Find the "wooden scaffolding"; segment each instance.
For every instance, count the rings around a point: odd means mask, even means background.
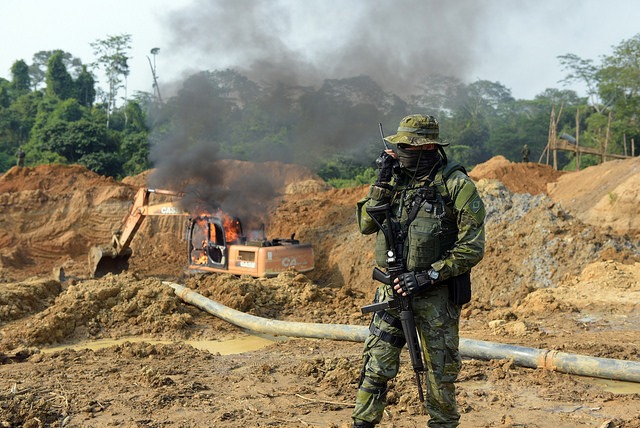
[[[562,106],[557,116],[555,112],[555,107],[552,107],[550,118],[548,142],[540,157],[538,163],[541,163],[546,154],[546,163],[548,166],[550,153],[552,153],[553,168],[558,170],[557,155],[557,151],[567,151],[575,153],[576,159],[576,169],[580,170],[580,159],[582,154],[591,154],[600,156],[602,163],[610,159],[627,159],[635,156],[635,143],[632,138],[630,142],[630,148],[631,154],[627,155],[627,142],[625,136],[624,147],[624,154],[608,153],[611,119],[611,112],[609,115],[606,133],[604,141],[600,141],[600,148],[584,147],[579,145],[579,108],[576,112],[576,134],[575,138],[571,136],[563,134],[558,138],[557,131],[559,119],[562,112]]]

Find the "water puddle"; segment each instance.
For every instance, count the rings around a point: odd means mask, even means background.
[[[605,391],[610,392],[616,394],[640,394],[640,383],[632,382],[619,381],[606,379],[592,378],[591,381],[597,385],[601,386]]]
[[[180,341],[179,343],[185,343],[197,349],[204,350],[214,354],[229,355],[258,350],[268,346],[276,342],[285,341],[287,338],[267,335],[251,335],[247,334],[236,338],[222,341],[204,340],[194,340]],[[104,339],[88,341],[43,348],[40,350],[44,353],[49,353],[67,349],[76,350],[89,349],[96,350],[123,344],[127,342],[133,343],[166,344],[178,343],[174,341],[154,339],[134,336],[115,339]]]

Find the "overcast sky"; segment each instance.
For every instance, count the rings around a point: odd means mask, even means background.
[[[387,90],[410,93],[426,73],[453,75],[468,83],[481,79],[500,82],[517,98],[529,100],[549,87],[566,88],[558,82],[565,76],[557,57],[569,53],[598,62],[602,56],[612,54],[615,46],[639,33],[640,3],[636,0],[510,0],[202,0],[0,0],[0,77],[10,78],[10,66],[20,58],[31,64],[33,54],[39,51],[59,49],[67,51],[87,64],[95,60],[90,43],[111,35],[128,34],[132,36],[129,84],[129,93],[138,90],[152,92],[152,79],[148,58],[153,47],[161,48],[156,62],[161,89],[195,71],[231,67],[246,72],[252,79],[268,81],[282,80],[291,83],[312,84],[327,78],[340,78],[369,74]],[[579,95],[585,95],[582,88],[576,86]]]

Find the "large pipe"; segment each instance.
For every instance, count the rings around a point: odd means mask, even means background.
[[[463,357],[487,360],[512,360],[516,365],[532,368],[542,368],[570,374],[633,382],[640,382],[640,362],[593,357],[550,350],[503,344],[492,342],[460,338],[460,352]],[[163,282],[172,288],[177,296],[186,302],[239,327],[258,333],[296,337],[319,338],[363,342],[369,334],[368,327],[339,324],[332,324],[289,322],[262,318],[244,313],[227,307],[209,299],[180,284]]]
[[[164,282],[174,289],[176,295],[186,302],[198,307],[213,315],[239,327],[258,333],[296,337],[319,338],[360,342],[364,341],[369,331],[360,326],[356,326],[340,324],[331,324],[290,322],[261,318],[232,309],[209,299],[179,284]]]

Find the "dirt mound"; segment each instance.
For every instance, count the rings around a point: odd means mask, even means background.
[[[98,239],[103,242],[117,229],[113,227],[120,222],[132,197],[134,190],[109,178],[101,177],[79,166],[44,165],[33,168],[13,168],[0,178],[0,206],[2,210],[0,222],[3,226],[0,232],[0,265],[3,269],[0,279],[12,271],[18,271],[22,276],[50,272],[56,264],[70,266],[81,258],[85,260],[89,249]]]
[[[563,173],[556,170],[549,166],[531,162],[523,163],[518,163],[512,162],[502,156],[496,156],[484,163],[476,165],[469,174],[474,180],[478,181],[481,179],[495,179],[501,181],[512,193],[528,193],[532,195],[537,195],[541,193],[546,193],[548,183],[555,182]]]
[[[67,166],[55,164],[49,165],[41,165],[33,168],[25,167],[13,167],[0,177],[0,194],[30,191],[40,191],[58,195],[65,195],[73,192],[77,190],[85,191],[94,187],[111,186],[116,184],[112,177],[104,177],[92,172],[81,166],[77,165],[73,165]]]
[[[322,180],[313,179],[309,180],[305,180],[300,182],[293,182],[287,185],[285,191],[286,194],[307,193],[323,192],[331,189],[330,185]]]
[[[640,238],[640,157],[630,159],[609,161],[599,165],[589,167],[583,170],[564,175],[555,182],[550,183],[548,187],[548,193],[553,200],[561,204],[567,209],[575,213],[577,217],[586,223],[599,228],[608,229],[617,234],[629,234]]]
[[[62,290],[61,283],[52,279],[45,279],[34,278],[18,283],[2,285],[2,292],[0,295],[0,323],[17,319],[40,312],[52,305],[57,296]]]
[[[191,317],[184,310],[173,293],[156,279],[137,280],[130,275],[122,275],[101,281],[92,280],[71,284],[58,294],[45,309],[34,314],[32,322],[26,325],[18,325],[12,328],[12,334],[3,338],[2,347],[11,349],[16,347],[39,346],[73,340],[83,340],[134,334],[134,335],[154,333],[161,334],[185,327],[191,323]],[[17,284],[25,288],[29,283]],[[21,302],[14,301],[14,305],[21,306]]]
[[[278,180],[281,194],[268,209],[267,235],[271,237],[295,237],[314,246],[317,268],[305,276],[291,270],[271,279],[217,275],[184,276],[184,222],[179,219],[146,219],[133,242],[129,273],[88,280],[86,258],[89,246],[107,243],[128,210],[137,187],[147,184],[151,171],[116,183],[77,167],[54,166],[13,169],[0,178],[0,324],[0,423],[4,426],[203,426],[229,427],[262,426],[347,428],[361,364],[361,344],[291,339],[260,351],[228,356],[199,351],[185,344],[186,339],[219,340],[242,334],[236,327],[183,303],[161,279],[176,281],[226,306],[269,319],[367,326],[369,319],[359,309],[373,298],[374,236],[361,236],[355,223],[355,202],[366,194],[369,186],[335,190],[301,168],[279,164],[263,165],[230,162],[233,171],[262,168]],[[620,359],[638,361],[640,250],[633,238],[588,224],[579,210],[591,194],[594,211],[602,197],[602,188],[588,186],[588,192],[579,183],[596,181],[586,173],[559,173],[541,165],[512,163],[495,157],[471,172],[487,207],[487,247],[485,259],[473,270],[473,301],[464,307],[460,333],[463,337]],[[458,401],[463,414],[461,428],[498,426],[617,427],[638,428],[639,395],[610,392],[591,379],[542,370],[517,367],[511,362],[466,360],[459,380]],[[381,426],[410,427],[425,424],[407,356],[405,352],[399,377],[389,384],[389,405]],[[632,225],[638,213],[632,209],[635,174],[621,174],[611,165],[611,174],[601,174],[618,204],[603,206]],[[99,350],[39,352],[46,344],[126,337],[168,340],[170,344],[126,343]],[[545,195],[546,185],[581,174],[586,174],[563,188],[564,194]],[[68,279],[62,282],[49,279],[54,266],[63,266]]]
[[[602,311],[614,314],[633,314],[640,306],[640,263],[627,265],[608,260],[589,264],[579,275],[568,277],[559,283],[558,287],[538,290],[528,295],[517,309],[524,314],[543,311],[547,313],[561,311],[565,313],[566,309],[558,306],[559,302],[572,308],[571,311],[576,312]]]
[[[577,275],[591,262],[612,259],[624,263],[631,263],[640,260],[640,253],[635,243],[627,238],[604,232],[584,224],[544,194],[533,196],[509,192],[498,180],[480,180],[478,187],[487,208],[486,232],[487,240],[485,257],[474,271],[474,278],[476,285],[476,303],[487,302],[494,306],[512,306],[534,289],[555,287],[563,277]]]
[[[49,272],[55,266],[61,266],[71,275],[88,276],[87,254],[92,246],[110,243],[112,234],[119,229],[138,188],[147,185],[153,170],[125,179],[119,183],[110,178],[104,178],[80,166],[43,165],[33,168],[13,168],[0,178],[0,224],[4,225],[0,232],[0,281],[16,279],[10,273],[19,271],[21,277]],[[149,218],[142,225],[131,247],[136,255],[131,261],[132,269],[161,276],[180,274],[186,259],[184,245],[176,243],[176,238],[184,235],[186,224],[181,218]],[[304,167],[273,162],[259,164],[237,161],[218,161],[213,167],[227,171],[226,182],[237,180],[248,170],[261,174],[281,193],[312,192],[327,188],[325,183]],[[162,197],[156,197],[155,202],[165,201]],[[288,230],[286,237],[293,233]]]
[[[575,172],[558,172],[550,166],[533,163],[514,163],[501,156],[497,156],[473,168],[469,175],[475,180],[488,179],[498,180],[514,193],[527,193],[534,195],[545,193],[555,202],[560,204],[573,215],[589,225],[621,235],[628,234],[636,237],[640,236],[640,158],[610,161]]]

